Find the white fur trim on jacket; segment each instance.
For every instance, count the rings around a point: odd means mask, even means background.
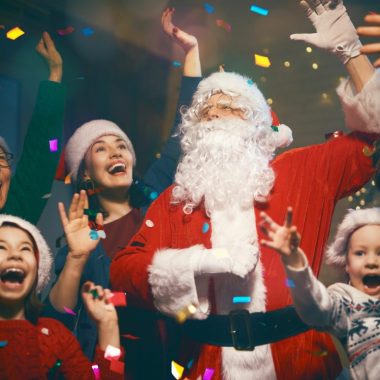
[[[23,229],[29,232],[33,238],[37,246],[39,259],[38,262],[38,280],[36,290],[39,294],[48,283],[50,278],[52,263],[52,255],[50,250],[45,240],[40,232],[37,227],[25,220],[21,218],[12,215],[0,214],[0,226],[7,222],[9,222],[17,225]]]
[[[189,248],[181,249],[166,249],[158,250],[155,254],[152,263],[148,269],[149,275],[149,282],[153,296],[155,305],[158,310],[170,316],[175,316],[191,304],[200,307],[200,311],[208,312],[208,306],[205,311],[199,301],[197,285],[194,275],[193,266],[193,262],[197,259],[193,256],[197,256],[206,249],[201,245],[196,245]],[[199,311],[193,317],[197,319],[205,318],[207,315]],[[202,294],[207,290],[202,289]]]
[[[346,125],[350,130],[371,133],[380,133],[380,81],[380,70],[378,69],[372,77],[358,94],[350,80],[346,79],[338,86],[337,91],[340,98],[345,116]]]
[[[334,241],[327,250],[326,257],[328,263],[333,264],[340,267],[344,267],[346,264],[346,258],[348,242],[353,232],[359,228],[366,225],[380,225],[380,208],[376,208],[353,210],[349,210],[342,222],[338,227]]]
[[[135,166],[136,160],[133,146],[129,138],[119,126],[108,120],[99,119],[97,120],[93,120],[84,124],[77,129],[68,141],[65,148],[65,160],[70,174],[73,180],[76,181],[79,167],[87,151],[99,137],[107,135],[115,135],[120,137],[126,142],[128,149],[131,153],[133,158],[133,163]]]

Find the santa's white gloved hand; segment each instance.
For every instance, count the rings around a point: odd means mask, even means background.
[[[227,250],[222,248],[215,248],[213,249],[205,249],[200,252],[192,257],[191,265],[195,275],[210,274],[218,274],[231,273],[233,265],[232,259]]]
[[[304,0],[300,4],[306,11],[307,17],[309,18],[316,30],[316,33],[304,34],[293,34],[289,37],[293,40],[300,40],[322,49],[330,52],[337,56],[344,64],[351,58],[358,56],[360,53],[361,44],[355,28],[352,23],[341,0],[308,0],[308,3]]]

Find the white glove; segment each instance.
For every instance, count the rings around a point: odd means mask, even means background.
[[[361,44],[355,28],[352,23],[341,0],[308,0],[308,2],[303,0],[300,4],[306,11],[307,17],[309,18],[316,30],[316,33],[304,34],[293,34],[289,37],[293,40],[301,40],[314,46],[328,51],[334,54],[345,64],[351,58],[358,56],[360,53]]]
[[[233,265],[233,262],[231,257],[226,249],[218,248],[212,249],[205,249],[199,252],[199,254],[193,256],[192,259],[191,265],[195,275],[210,274],[218,274],[231,273]]]

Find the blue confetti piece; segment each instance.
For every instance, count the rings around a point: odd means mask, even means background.
[[[182,65],[182,63],[178,61],[173,61],[172,63],[173,67],[181,67]]]
[[[98,237],[98,232],[95,230],[90,230],[90,238],[93,240],[97,240],[99,236]]]
[[[82,29],[82,34],[87,37],[93,35],[95,33],[93,29],[89,27],[86,27]]]
[[[8,343],[8,341],[4,340],[5,341],[0,341],[0,348],[5,347]]]
[[[245,296],[234,296],[233,299],[233,303],[250,303],[251,301],[251,297]]]
[[[287,287],[291,288],[295,288],[295,284],[293,280],[289,279],[288,280],[287,278],[285,282]]]
[[[210,14],[214,13],[215,9],[216,8],[212,5],[208,3],[205,3],[204,6],[205,11]]]
[[[269,14],[269,10],[255,5],[252,5],[250,8],[251,11],[258,14],[263,16],[267,16]]]
[[[202,233],[207,233],[209,229],[209,224],[206,222],[205,222],[202,227]]]
[[[194,360],[193,359],[189,361],[187,365],[187,368],[190,369],[192,367]]]
[[[152,192],[151,192],[149,197],[150,197],[151,200],[153,200],[157,199],[158,195],[158,193],[154,191]]]
[[[247,81],[248,85],[252,85],[250,86],[254,85],[254,81],[252,79],[248,79]]]

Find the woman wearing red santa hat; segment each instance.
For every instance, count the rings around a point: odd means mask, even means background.
[[[84,191],[74,195],[69,214],[70,225],[74,224],[84,217],[84,209],[88,209],[94,214],[90,216],[96,229],[104,222],[102,233],[95,234],[90,255],[81,242],[80,233],[90,234],[90,229],[86,222],[81,232],[71,233],[69,226],[64,226],[69,245],[57,253],[55,268],[58,278],[50,293],[47,301],[46,314],[59,319],[75,331],[83,349],[89,358],[93,357],[97,336],[96,330],[82,306],[79,295],[81,283],[90,280],[105,287],[109,286],[109,268],[111,259],[117,251],[126,246],[141,224],[145,210],[139,204],[142,191],[152,202],[162,190],[171,185],[180,152],[178,136],[170,137],[159,159],[150,168],[142,181],[134,181],[133,170],[136,160],[132,143],[122,129],[113,122],[106,120],[93,120],[78,128],[68,142],[65,151],[66,164],[71,177],[78,189],[86,189],[90,196],[88,201]],[[138,330],[133,329],[129,335],[138,335],[139,339],[122,337],[128,351],[126,367],[132,378],[159,378],[164,361],[157,347],[161,346],[159,333],[155,324],[147,324]],[[179,123],[181,106],[189,104],[193,93],[200,80],[201,72],[197,38],[174,26],[171,21],[174,9],[164,10],[162,17],[163,30],[186,52],[183,67],[184,73],[174,126]],[[64,307],[76,311],[77,317],[67,314]],[[144,360],[150,362],[149,366],[144,365]],[[65,212],[60,204],[61,215]],[[149,336],[149,341],[144,338],[144,334]],[[99,245],[99,236],[103,237]],[[166,380],[166,373],[161,376]]]
[[[25,220],[14,216],[0,214],[0,339],[1,343],[0,356],[1,378],[9,380],[58,378],[61,374],[66,379],[99,379],[92,370],[92,365],[82,352],[79,344],[74,335],[59,322],[53,319],[40,317],[40,304],[37,300],[37,296],[47,284],[50,276],[52,261],[51,253],[43,237],[36,227]],[[120,341],[116,309],[108,300],[110,291],[88,282],[82,289],[84,302],[100,333],[99,345],[96,349],[95,361],[104,379],[124,379],[123,370],[113,370],[115,363],[107,358],[110,347],[121,356]],[[122,362],[115,358],[117,368],[122,366]],[[94,298],[94,290],[98,296]]]
[[[341,1],[313,1],[301,2],[317,31],[311,35],[292,35],[292,39],[302,39],[336,54],[346,66],[351,78],[342,82],[338,89],[348,126],[354,133],[329,140],[323,144],[291,150],[272,160],[277,141],[270,111],[263,96],[251,80],[234,73],[215,73],[201,82],[194,96],[192,105],[184,115],[181,127],[183,156],[178,166],[174,185],[163,193],[148,211],[144,223],[127,248],[118,253],[111,265],[111,282],[113,287],[128,292],[131,305],[154,308],[169,316],[179,316],[192,304],[194,320],[191,338],[201,329],[202,333],[197,335],[205,344],[193,343],[189,338],[179,364],[185,366],[193,358],[193,366],[182,375],[194,380],[212,367],[215,379],[232,380],[239,379],[334,379],[340,372],[339,359],[330,338],[313,330],[292,338],[293,332],[286,333],[287,324],[263,312],[277,310],[292,303],[280,260],[258,244],[262,233],[256,227],[257,214],[263,209],[274,219],[284,218],[288,204],[296,210],[294,219],[303,238],[300,245],[306,251],[313,270],[318,274],[335,204],[339,199],[355,191],[368,181],[374,172],[372,160],[362,152],[368,150],[380,132],[378,117],[380,77],[366,57],[360,54],[360,41]],[[245,296],[246,303],[235,303],[235,296]],[[243,347],[248,351],[234,350]],[[288,339],[268,345],[287,337]],[[317,355],[327,351],[328,355]]]

